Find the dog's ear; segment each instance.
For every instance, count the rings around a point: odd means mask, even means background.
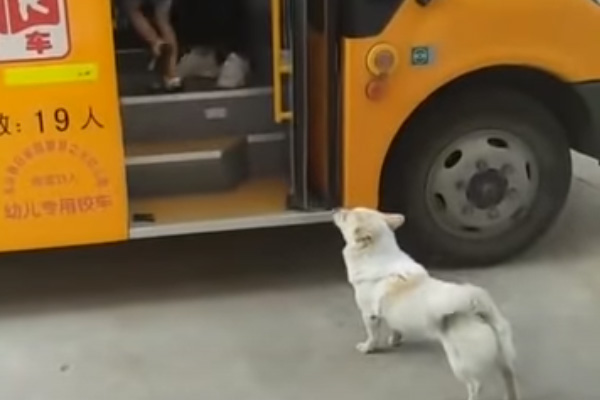
[[[402,226],[404,224],[405,220],[405,219],[404,215],[400,214],[385,213],[383,216],[386,223],[390,228],[390,229],[395,230]]]
[[[355,242],[363,247],[366,247],[373,243],[374,240],[374,236],[372,232],[368,229],[364,227],[359,226],[354,229],[353,234]]]
[[[345,221],[347,216],[348,210],[343,208],[340,208],[333,211],[333,221],[335,225],[340,226],[340,222],[341,223]]]

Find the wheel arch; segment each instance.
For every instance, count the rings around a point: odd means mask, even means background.
[[[392,159],[397,156],[397,149],[401,147],[406,138],[404,134],[430,112],[447,99],[456,96],[473,89],[487,86],[509,88],[520,92],[539,101],[555,116],[563,126],[568,135],[567,139],[572,149],[583,151],[587,149],[599,147],[597,143],[590,143],[593,124],[591,112],[582,97],[571,84],[552,74],[541,69],[523,66],[492,66],[464,74],[440,87],[426,98],[413,112],[398,130],[391,142],[386,153],[380,174],[379,189],[379,201],[381,205],[383,186],[387,180],[385,176],[393,172],[390,167]]]

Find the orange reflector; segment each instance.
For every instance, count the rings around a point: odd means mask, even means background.
[[[370,80],[366,86],[366,95],[368,99],[375,101],[380,100],[384,96],[385,90],[385,80],[377,77]]]

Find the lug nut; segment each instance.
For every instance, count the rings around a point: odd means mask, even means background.
[[[506,164],[502,166],[501,170],[501,174],[505,176],[508,175],[512,174],[514,172],[514,168],[513,166],[509,164]]]
[[[461,180],[456,182],[455,186],[457,190],[464,190],[466,186],[465,182]]]
[[[490,219],[497,219],[499,217],[499,213],[497,209],[495,208],[491,209],[490,209],[487,214]]]

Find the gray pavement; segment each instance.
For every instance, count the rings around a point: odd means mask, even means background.
[[[379,400],[395,399],[422,400],[467,398],[462,387],[453,379],[442,353],[436,346],[408,345],[393,353],[365,356],[356,353],[353,345],[364,337],[339,255],[341,240],[332,226],[320,226],[196,236],[60,251],[3,255],[0,259],[0,399],[5,400],[238,400],[298,400],[302,399]],[[552,232],[525,255],[498,268],[467,271],[437,271],[441,276],[472,281],[487,286],[513,323],[519,355],[518,367],[524,400],[590,400],[600,398],[600,167],[587,160],[577,159],[575,179],[569,205]],[[501,399],[498,387],[493,385],[485,398]]]

